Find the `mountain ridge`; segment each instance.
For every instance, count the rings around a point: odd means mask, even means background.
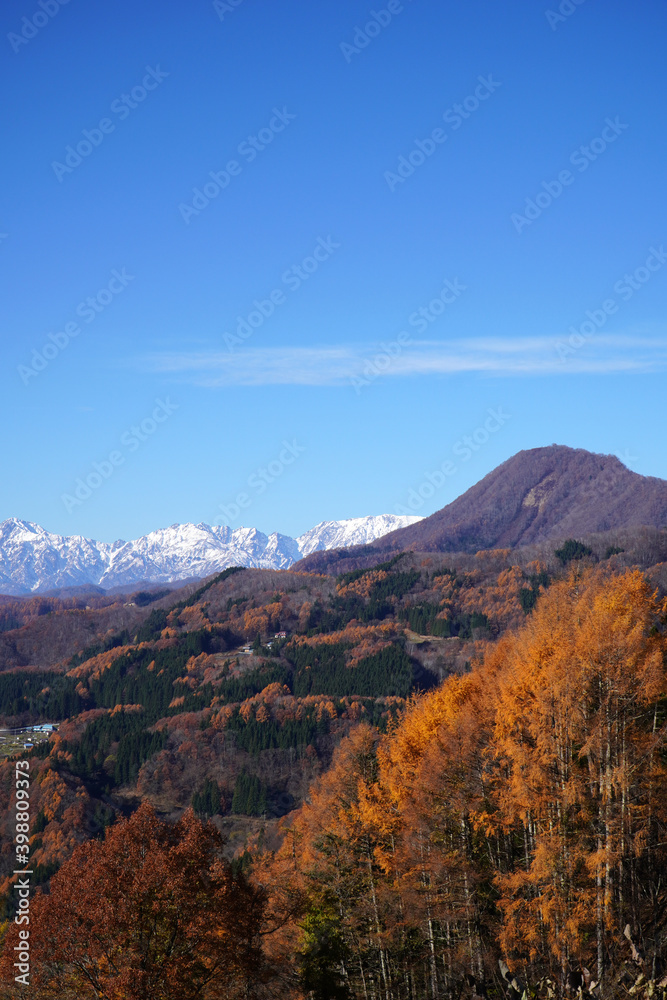
[[[277,532],[266,535],[255,528],[216,526],[204,524],[175,524],[129,541],[101,542],[78,535],[66,536],[51,533],[35,523],[12,517],[0,523],[0,593],[17,596],[74,587],[95,586],[110,590],[145,583],[167,583],[208,576],[234,565],[265,569],[287,569],[302,557],[328,545],[340,546],[366,542],[401,525],[415,522],[420,518],[394,515],[380,515],[322,522],[295,539]]]
[[[102,586],[106,591],[140,584],[171,583],[209,576],[233,565],[262,569],[292,569],[329,573],[371,564],[399,551],[444,552],[475,552],[482,549],[509,548],[639,526],[661,528],[667,525],[667,480],[632,473],[617,457],[556,445],[517,452],[452,502],[426,518],[416,515],[381,515],[322,522],[295,538],[276,532],[267,535],[254,528],[177,523],[130,541],[98,542],[79,535],[58,536],[31,522],[13,518],[0,523],[0,593],[17,596],[83,586]]]
[[[300,571],[331,572],[341,558],[378,561],[390,553],[406,550],[428,552],[462,551],[467,552],[496,548],[511,548],[620,528],[649,527],[661,528],[667,525],[667,480],[634,474],[614,455],[604,455],[560,445],[520,451],[498,466],[450,504],[419,522],[390,533],[366,545],[348,549],[342,554],[337,550],[311,554],[295,565]]]

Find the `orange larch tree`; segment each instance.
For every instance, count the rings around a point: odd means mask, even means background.
[[[663,707],[667,688],[664,636],[659,627],[666,610],[638,571],[609,579],[597,574],[576,576],[552,586],[527,624],[508,649],[500,689],[494,736],[495,751],[504,780],[499,784],[498,805],[506,828],[518,830],[524,844],[524,863],[497,878],[505,921],[500,939],[506,951],[532,959],[550,949],[565,981],[571,963],[590,966],[599,982],[628,921],[645,945],[654,931],[646,919],[660,891],[656,849],[664,852],[667,785],[664,751],[667,740]]]

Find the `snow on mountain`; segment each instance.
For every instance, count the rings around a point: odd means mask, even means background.
[[[13,518],[0,523],[0,593],[19,595],[72,586],[95,585],[108,589],[145,582],[166,583],[194,577],[204,577],[233,565],[257,568],[286,569],[309,552],[369,542],[421,518],[410,516],[381,515],[320,523],[297,539],[277,533],[268,536],[253,528],[184,524],[154,531],[133,541],[100,542],[77,536],[65,536],[49,533],[37,524]]]
[[[126,543],[111,554],[109,564],[99,582],[102,587],[109,588],[142,581],[169,582],[190,577],[203,577],[222,570],[232,565],[242,565],[250,567],[282,569],[287,568],[300,557],[294,539],[275,533],[268,536],[253,528],[241,528],[233,530],[225,526],[213,527],[202,523],[178,525],[152,532],[134,541]]]
[[[105,553],[99,543],[77,536],[66,537],[52,534],[35,524],[13,518],[0,523],[0,592],[11,594],[29,593],[54,587],[66,587],[97,582],[106,565]]]
[[[296,539],[301,555],[306,556],[312,552],[369,543],[393,531],[415,523],[423,518],[413,515],[380,515],[355,518],[338,521],[326,521],[320,523]]]

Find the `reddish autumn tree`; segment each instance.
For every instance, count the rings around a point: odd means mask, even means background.
[[[191,1000],[255,996],[262,977],[262,959],[259,938],[264,906],[263,894],[235,875],[221,856],[221,837],[212,825],[199,822],[190,810],[175,826],[160,821],[151,806],[143,804],[132,817],[109,828],[104,841],[92,841],[78,847],[51,882],[50,894],[38,893],[32,903],[30,916],[31,996],[35,998],[75,997],[105,1000]],[[0,977],[8,984],[14,980],[12,964],[18,928],[11,924],[4,943]]]

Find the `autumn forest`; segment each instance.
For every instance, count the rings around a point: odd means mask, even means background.
[[[5,647],[43,667],[17,664],[0,674],[0,714],[5,725],[60,723],[50,740],[0,763],[2,943],[0,996],[28,995],[14,980],[15,951],[21,947],[12,888],[15,762],[29,761],[32,788],[29,839],[34,891],[30,909],[31,998],[130,1000],[263,997],[290,1000],[375,1000],[666,997],[667,969],[667,536],[656,529],[633,529],[522,549],[440,554],[399,553],[383,563],[333,576],[295,571],[229,570],[198,585],[86,606],[53,598],[8,601],[1,609]]]

